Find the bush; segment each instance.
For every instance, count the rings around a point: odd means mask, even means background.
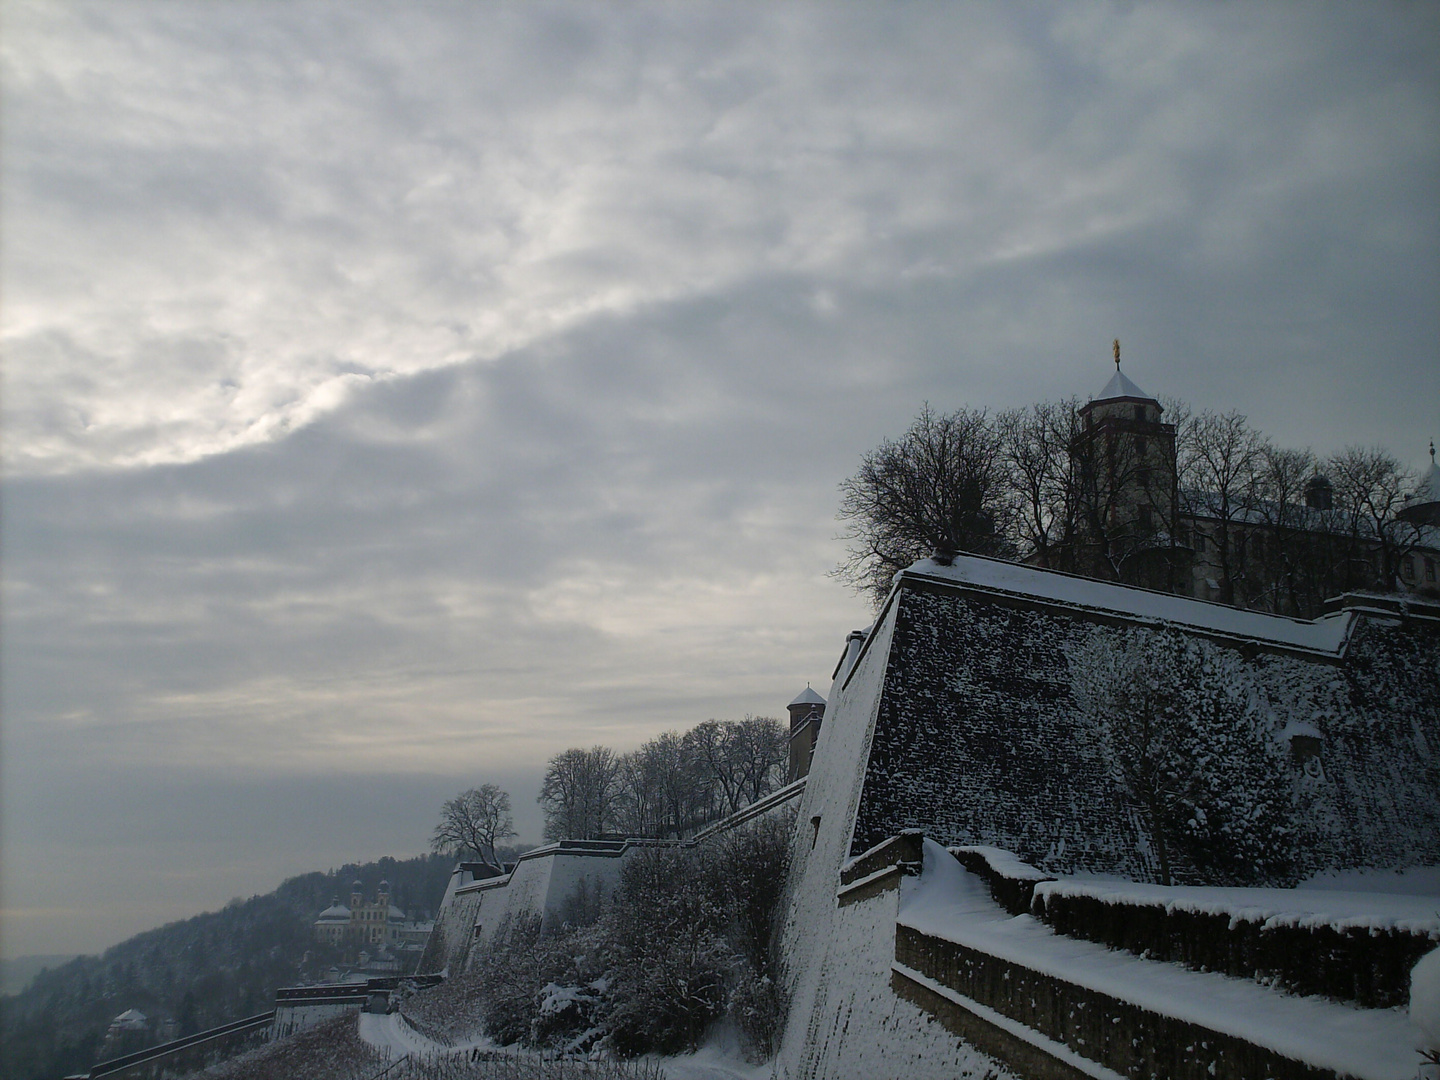
[[[698,847],[656,847],[630,853],[617,890],[597,909],[598,893],[577,897],[565,911],[592,925],[570,923],[542,935],[538,916],[499,929],[492,948],[439,992],[446,1006],[433,1009],[417,1000],[405,1006],[432,1026],[442,1019],[429,1013],[465,1011],[495,1042],[570,1054],[602,1045],[621,1057],[695,1050],[714,1021],[729,1013],[759,1061],[773,1056],[785,1014],[776,944],[777,914],[787,867],[791,816],[761,822]],[[451,1015],[440,1025],[458,1032],[459,1020]]]

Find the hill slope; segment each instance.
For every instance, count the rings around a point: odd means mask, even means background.
[[[125,1009],[136,1008],[150,1016],[175,1016],[184,1035],[272,1008],[275,989],[318,974],[332,962],[332,954],[312,941],[315,916],[336,896],[348,897],[352,880],[361,880],[366,896],[373,896],[380,879],[388,879],[393,900],[411,916],[434,911],[441,901],[454,862],[450,857],[430,855],[404,860],[387,859],[291,878],[271,893],[137,935],[97,956],[83,956],[40,974],[22,994],[0,997],[0,1080],[44,1080],[89,1069],[97,1059],[109,1021]]]

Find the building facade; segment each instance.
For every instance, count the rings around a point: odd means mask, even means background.
[[[1027,560],[1033,564],[1255,610],[1305,617],[1321,614],[1330,599],[1354,591],[1413,592],[1440,598],[1440,469],[1433,460],[1424,481],[1391,512],[1339,505],[1333,482],[1323,474],[1296,475],[1263,491],[1237,478],[1214,491],[1182,481],[1176,425],[1166,421],[1163,406],[1120,371],[1117,348],[1115,373],[1099,395],[1080,408],[1078,430],[1070,445],[1073,527],[1057,552]],[[1234,466],[1216,462],[1211,472]]]
[[[314,934],[317,941],[336,946],[350,946],[408,951],[422,950],[434,921],[409,919],[404,911],[391,900],[388,881],[380,881],[374,901],[366,901],[362,883],[356,879],[352,886],[349,905],[341,904],[338,897],[319,916],[314,925]]]

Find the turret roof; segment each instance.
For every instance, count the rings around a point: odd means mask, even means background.
[[[825,699],[816,692],[807,683],[807,687],[789,703],[791,706],[803,704],[818,704],[822,705],[826,704]]]
[[[1151,401],[1156,401],[1153,397],[1146,393],[1124,375],[1117,366],[1117,370],[1095,401],[1100,401],[1121,398],[1136,398]]]
[[[1432,456],[1431,463],[1415,494],[1415,502],[1420,504],[1440,501],[1440,466]]]

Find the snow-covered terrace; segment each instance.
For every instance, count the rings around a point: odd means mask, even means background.
[[[1240,888],[1184,886],[1163,886],[1131,882],[1067,878],[1037,883],[1033,891],[1037,902],[1044,904],[1052,898],[1085,896],[1110,904],[1155,906],[1169,911],[1228,916],[1232,925],[1241,922],[1256,923],[1267,929],[1282,927],[1312,928],[1325,926],[1338,930],[1395,930],[1440,940],[1440,896],[1395,894],[1318,889]]]
[[[1029,915],[1011,916],[991,899],[987,886],[936,843],[924,841],[923,874],[903,882],[896,923],[938,940],[948,941],[1154,1013],[1265,1047],[1284,1057],[1364,1080],[1413,1080],[1418,1064],[1419,1030],[1401,1010],[1353,1008],[1320,998],[1285,995],[1246,979],[1188,970],[1175,964],[1153,961],[1058,935]],[[1102,1079],[1119,1075],[1029,1029],[897,962],[894,970],[952,1002]],[[1416,897],[1373,897],[1350,913],[1360,919],[1422,918],[1419,907],[1408,906]],[[1198,903],[1233,904],[1236,898],[1216,895]],[[1331,894],[1326,902],[1332,909],[1341,903],[1341,894]],[[1062,882],[1040,887],[1071,887]],[[1220,894],[1228,890],[1196,890]]]

